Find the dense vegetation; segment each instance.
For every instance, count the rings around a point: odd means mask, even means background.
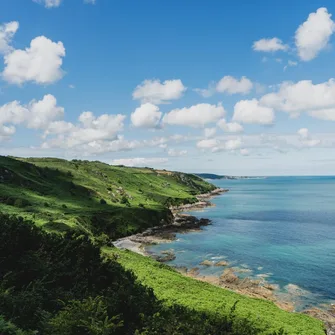
[[[167,207],[183,203],[191,203],[197,200],[194,195],[212,190],[214,186],[193,175],[146,168],[129,168],[117,166],[112,166],[99,162],[80,161],[76,160],[70,161],[51,158],[42,158],[18,159],[0,156],[0,211],[23,216],[50,231],[66,232],[72,229],[84,231],[91,236],[105,240],[105,234],[112,238],[117,238],[141,231],[148,227],[171,221],[172,217]]]
[[[198,312],[207,314],[216,313],[217,317],[225,318],[231,311],[231,307],[236,303],[235,315],[243,319],[248,319],[255,329],[260,330],[254,334],[267,334],[272,333],[281,334],[280,329],[283,328],[287,334],[294,335],[320,335],[324,334],[322,322],[303,314],[291,313],[281,310],[272,302],[260,299],[255,299],[240,295],[231,291],[217,287],[207,283],[182,275],[173,269],[163,264],[161,264],[149,258],[127,251],[122,251],[109,248],[103,248],[105,253],[111,255],[117,255],[119,261],[125,268],[133,271],[142,284],[152,288],[156,296],[168,306],[176,304]],[[239,334],[250,334],[241,330]],[[264,332],[260,329],[267,329]]]
[[[48,335],[74,334],[93,335],[126,334],[148,335],[153,334],[167,334],[279,335],[283,334],[302,335],[322,335],[323,331],[322,323],[304,315],[283,312],[270,302],[249,298],[182,276],[171,268],[145,257],[106,246],[110,240],[144,230],[148,227],[171,221],[172,215],[167,206],[197,201],[195,195],[213,190],[214,186],[193,175],[146,168],[141,169],[111,166],[100,162],[70,161],[50,158],[36,159],[18,159],[0,156],[0,211],[7,214],[0,214],[0,334],[17,335],[43,334]],[[104,251],[101,257],[101,245]]]
[[[250,334],[284,334],[284,332],[269,332],[266,324],[256,323],[252,320],[238,316],[235,311],[236,305],[226,306],[222,301],[216,308],[230,308],[230,312],[225,316],[220,313],[196,310],[182,304],[164,304],[157,299],[151,289],[143,286],[129,270],[125,270],[114,258],[103,259],[100,254],[100,249],[92,244],[88,236],[66,234],[62,237],[58,234],[45,233],[31,222],[25,222],[20,218],[15,218],[0,214],[1,236],[0,234],[0,334],[30,335],[34,334],[57,335],[87,335],[134,334],[142,335],[151,334],[227,334],[231,335]]]

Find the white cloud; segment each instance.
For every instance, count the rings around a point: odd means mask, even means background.
[[[135,166],[142,166],[142,167],[154,164],[156,164],[160,165],[165,163],[169,161],[168,160],[167,158],[143,158],[137,157],[139,158],[131,158],[119,159],[115,159],[110,163],[113,165],[122,165],[134,167]]]
[[[316,110],[309,111],[308,114],[313,117],[316,118],[320,119],[325,120],[335,121],[335,107],[333,108],[332,108]]]
[[[216,147],[220,144],[220,141],[216,139],[204,139],[199,141],[198,141],[196,145],[198,149],[210,149]]]
[[[261,105],[290,113],[292,117],[297,117],[300,113],[305,112],[309,113],[311,116],[319,118],[332,120],[333,118],[332,113],[335,108],[335,79],[330,79],[329,81],[318,84],[314,84],[309,80],[298,81],[297,83],[285,82],[279,86],[279,90],[276,92],[264,95],[260,100]]]
[[[217,84],[213,81],[209,84],[208,88],[204,89],[197,88],[193,90],[200,95],[205,98],[212,96],[216,92],[222,93],[226,93],[230,95],[235,94],[249,94],[253,87],[253,84],[250,79],[249,79],[244,76],[239,79],[237,79],[231,76],[224,76]]]
[[[149,102],[155,104],[169,103],[172,100],[174,100],[181,98],[187,88],[185,87],[180,79],[174,80],[167,80],[162,83],[158,80],[145,80],[139,85],[135,89],[133,93],[133,100],[139,100],[143,103]]]
[[[250,150],[243,148],[245,149],[240,149],[240,154],[243,156],[248,156],[250,154],[249,151]]]
[[[44,96],[42,100],[39,101],[33,100],[27,105],[23,105],[18,101],[14,101],[6,104],[0,107],[0,128],[5,129],[7,134],[12,135],[15,131],[14,125],[21,124],[31,129],[39,129],[46,130],[52,122],[63,117],[64,111],[63,107],[57,106],[57,99],[52,95],[49,94]]]
[[[84,0],[84,3],[89,4],[94,4],[92,5],[96,4],[96,0]]]
[[[222,119],[218,121],[217,125],[223,130],[230,133],[236,133],[243,132],[243,126],[236,122],[227,123],[225,119]]]
[[[257,51],[266,52],[285,51],[287,51],[289,47],[282,42],[283,41],[278,38],[274,37],[275,38],[264,38],[254,42],[253,45],[253,50]]]
[[[257,99],[253,99],[251,100],[241,100],[235,104],[234,109],[233,121],[241,122],[242,123],[259,124],[266,125],[273,124],[275,117],[273,109],[268,107],[261,106]]]
[[[213,80],[208,86],[209,87],[205,89],[197,88],[196,88],[192,91],[194,91],[200,95],[205,98],[211,97],[216,91],[216,84]]]
[[[187,154],[187,150],[183,150],[169,149],[168,151],[168,155],[174,157],[178,157],[183,156]]]
[[[131,121],[132,123],[135,127],[154,128],[158,127],[162,114],[159,110],[159,107],[156,106],[150,103],[147,103],[143,104],[139,107],[135,109],[135,110],[131,115]]]
[[[13,22],[6,23],[2,25],[0,25],[0,52],[1,54],[5,54],[11,51],[12,49],[11,43],[12,39],[19,27],[19,23],[16,21],[11,21]]]
[[[163,123],[173,125],[180,125],[197,127],[216,122],[219,119],[225,115],[225,110],[221,104],[213,105],[204,103],[200,104],[194,105],[188,108],[175,109],[164,115]]]
[[[43,5],[47,8],[52,8],[59,7],[62,1],[63,0],[32,0],[35,2]]]
[[[88,111],[81,114],[78,119],[80,124],[74,125],[66,122],[58,123],[51,123],[50,126],[46,130],[44,137],[57,134],[58,136],[50,139],[48,138],[43,144],[43,148],[64,148],[62,149],[76,148],[79,150],[87,150],[98,145],[106,145],[102,152],[113,151],[113,146],[119,147],[121,145],[125,144],[125,141],[117,134],[123,130],[125,117],[127,116],[119,114],[115,115],[111,114],[104,114],[97,117],[91,112]]]
[[[204,131],[204,135],[206,138],[210,138],[214,136],[216,133],[216,128],[214,127],[212,128],[205,128]]]
[[[242,142],[240,138],[235,139],[229,140],[225,142],[225,149],[230,151],[235,150],[240,148],[242,144]]]
[[[328,45],[329,40],[331,36],[335,30],[335,24],[331,18],[332,15],[328,13],[327,8],[319,8],[315,13],[311,13],[303,24],[300,25],[295,34],[295,43],[298,50],[298,54],[301,60],[305,61],[309,61],[315,58],[320,52],[323,49]]]
[[[309,133],[309,130],[306,128],[302,128],[297,131],[302,148],[303,147],[314,147],[322,143],[321,142],[319,139],[313,139]]]
[[[309,136],[309,132],[307,128],[302,128],[297,131],[297,132],[301,139],[307,139]]]
[[[29,47],[24,50],[14,50],[5,55],[4,59],[5,63],[5,67],[3,73],[2,72],[3,79],[12,84],[16,84],[20,85],[30,81],[40,84],[49,84],[61,79],[64,73],[61,68],[63,60],[62,59],[65,55],[65,49],[61,41],[56,43],[43,36],[39,36],[32,40]]]
[[[44,96],[42,100],[38,101],[33,100],[28,106],[29,111],[30,111],[29,115],[29,119],[27,119],[27,124],[28,128],[37,129],[46,129],[52,121],[62,118],[64,114],[64,108],[57,106],[57,102],[56,98],[52,95],[49,94]]]
[[[72,123],[61,120],[60,121],[56,121],[50,122],[43,135],[43,138],[45,138],[50,135],[57,135],[66,133],[70,131],[75,127]]]
[[[234,94],[238,93],[245,94],[249,93],[253,87],[253,83],[247,78],[243,77],[239,80],[231,76],[225,76],[218,82],[216,87],[216,91],[222,93]]]
[[[69,88],[74,89],[75,87],[75,85],[71,84],[70,83]]]

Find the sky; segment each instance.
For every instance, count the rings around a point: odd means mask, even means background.
[[[71,159],[99,160],[111,164],[151,167],[189,172],[207,172],[232,175],[335,175],[335,18],[335,2],[330,0],[258,1],[241,0],[231,1],[171,0],[167,1],[147,0],[138,1],[122,0],[0,0],[0,154],[13,156],[56,157]]]

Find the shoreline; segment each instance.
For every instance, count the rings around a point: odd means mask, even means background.
[[[141,233],[119,239],[112,244],[116,247],[129,250],[147,257],[150,257],[160,262],[167,262],[176,258],[173,250],[163,250],[160,255],[151,254],[145,250],[146,246],[171,242],[176,239],[176,233],[200,232],[203,226],[212,225],[209,219],[200,218],[187,214],[181,212],[199,210],[214,206],[209,200],[218,195],[228,192],[228,189],[218,188],[211,192],[196,196],[199,202],[177,206],[171,206],[170,209],[175,219],[172,224],[150,228]],[[248,277],[241,278],[236,274],[246,272],[249,270],[232,266],[226,261],[212,261],[206,260],[198,265],[209,266],[220,266],[223,271],[220,276],[214,275],[202,275],[199,268],[173,267],[181,274],[234,292],[254,298],[264,299],[273,302],[280,308],[289,312],[295,312],[294,303],[292,299],[291,301],[280,299],[276,293],[279,287],[266,281],[266,277],[262,277],[255,279]],[[327,329],[327,335],[335,335],[335,306],[330,305],[322,309],[316,307],[312,307],[299,313],[307,314],[324,322]]]

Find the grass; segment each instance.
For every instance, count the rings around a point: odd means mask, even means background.
[[[196,201],[195,195],[212,190],[214,186],[193,175],[146,168],[130,168],[119,166],[112,166],[99,162],[80,161],[76,160],[70,161],[52,158],[30,158],[26,159],[0,156],[0,212],[19,215],[27,219],[35,221],[37,225],[42,226],[48,230],[61,232],[70,229],[80,229],[93,236],[104,233],[112,238],[116,238],[138,232],[155,225],[171,220],[171,214],[167,207],[174,204],[189,203]]]
[[[278,330],[283,327],[289,335],[323,335],[325,334],[322,322],[303,314],[291,313],[281,310],[272,302],[260,299],[256,299],[243,296],[228,290],[217,287],[210,284],[187,277],[180,274],[170,267],[143,256],[134,253],[129,251],[122,251],[107,247],[102,250],[108,255],[117,255],[119,261],[125,268],[133,271],[141,283],[153,289],[156,296],[168,305],[176,304],[181,305],[200,312],[213,313],[218,313],[224,315],[228,315],[229,311],[237,300],[236,313],[239,317],[246,317],[261,326],[268,326],[268,332]]]

